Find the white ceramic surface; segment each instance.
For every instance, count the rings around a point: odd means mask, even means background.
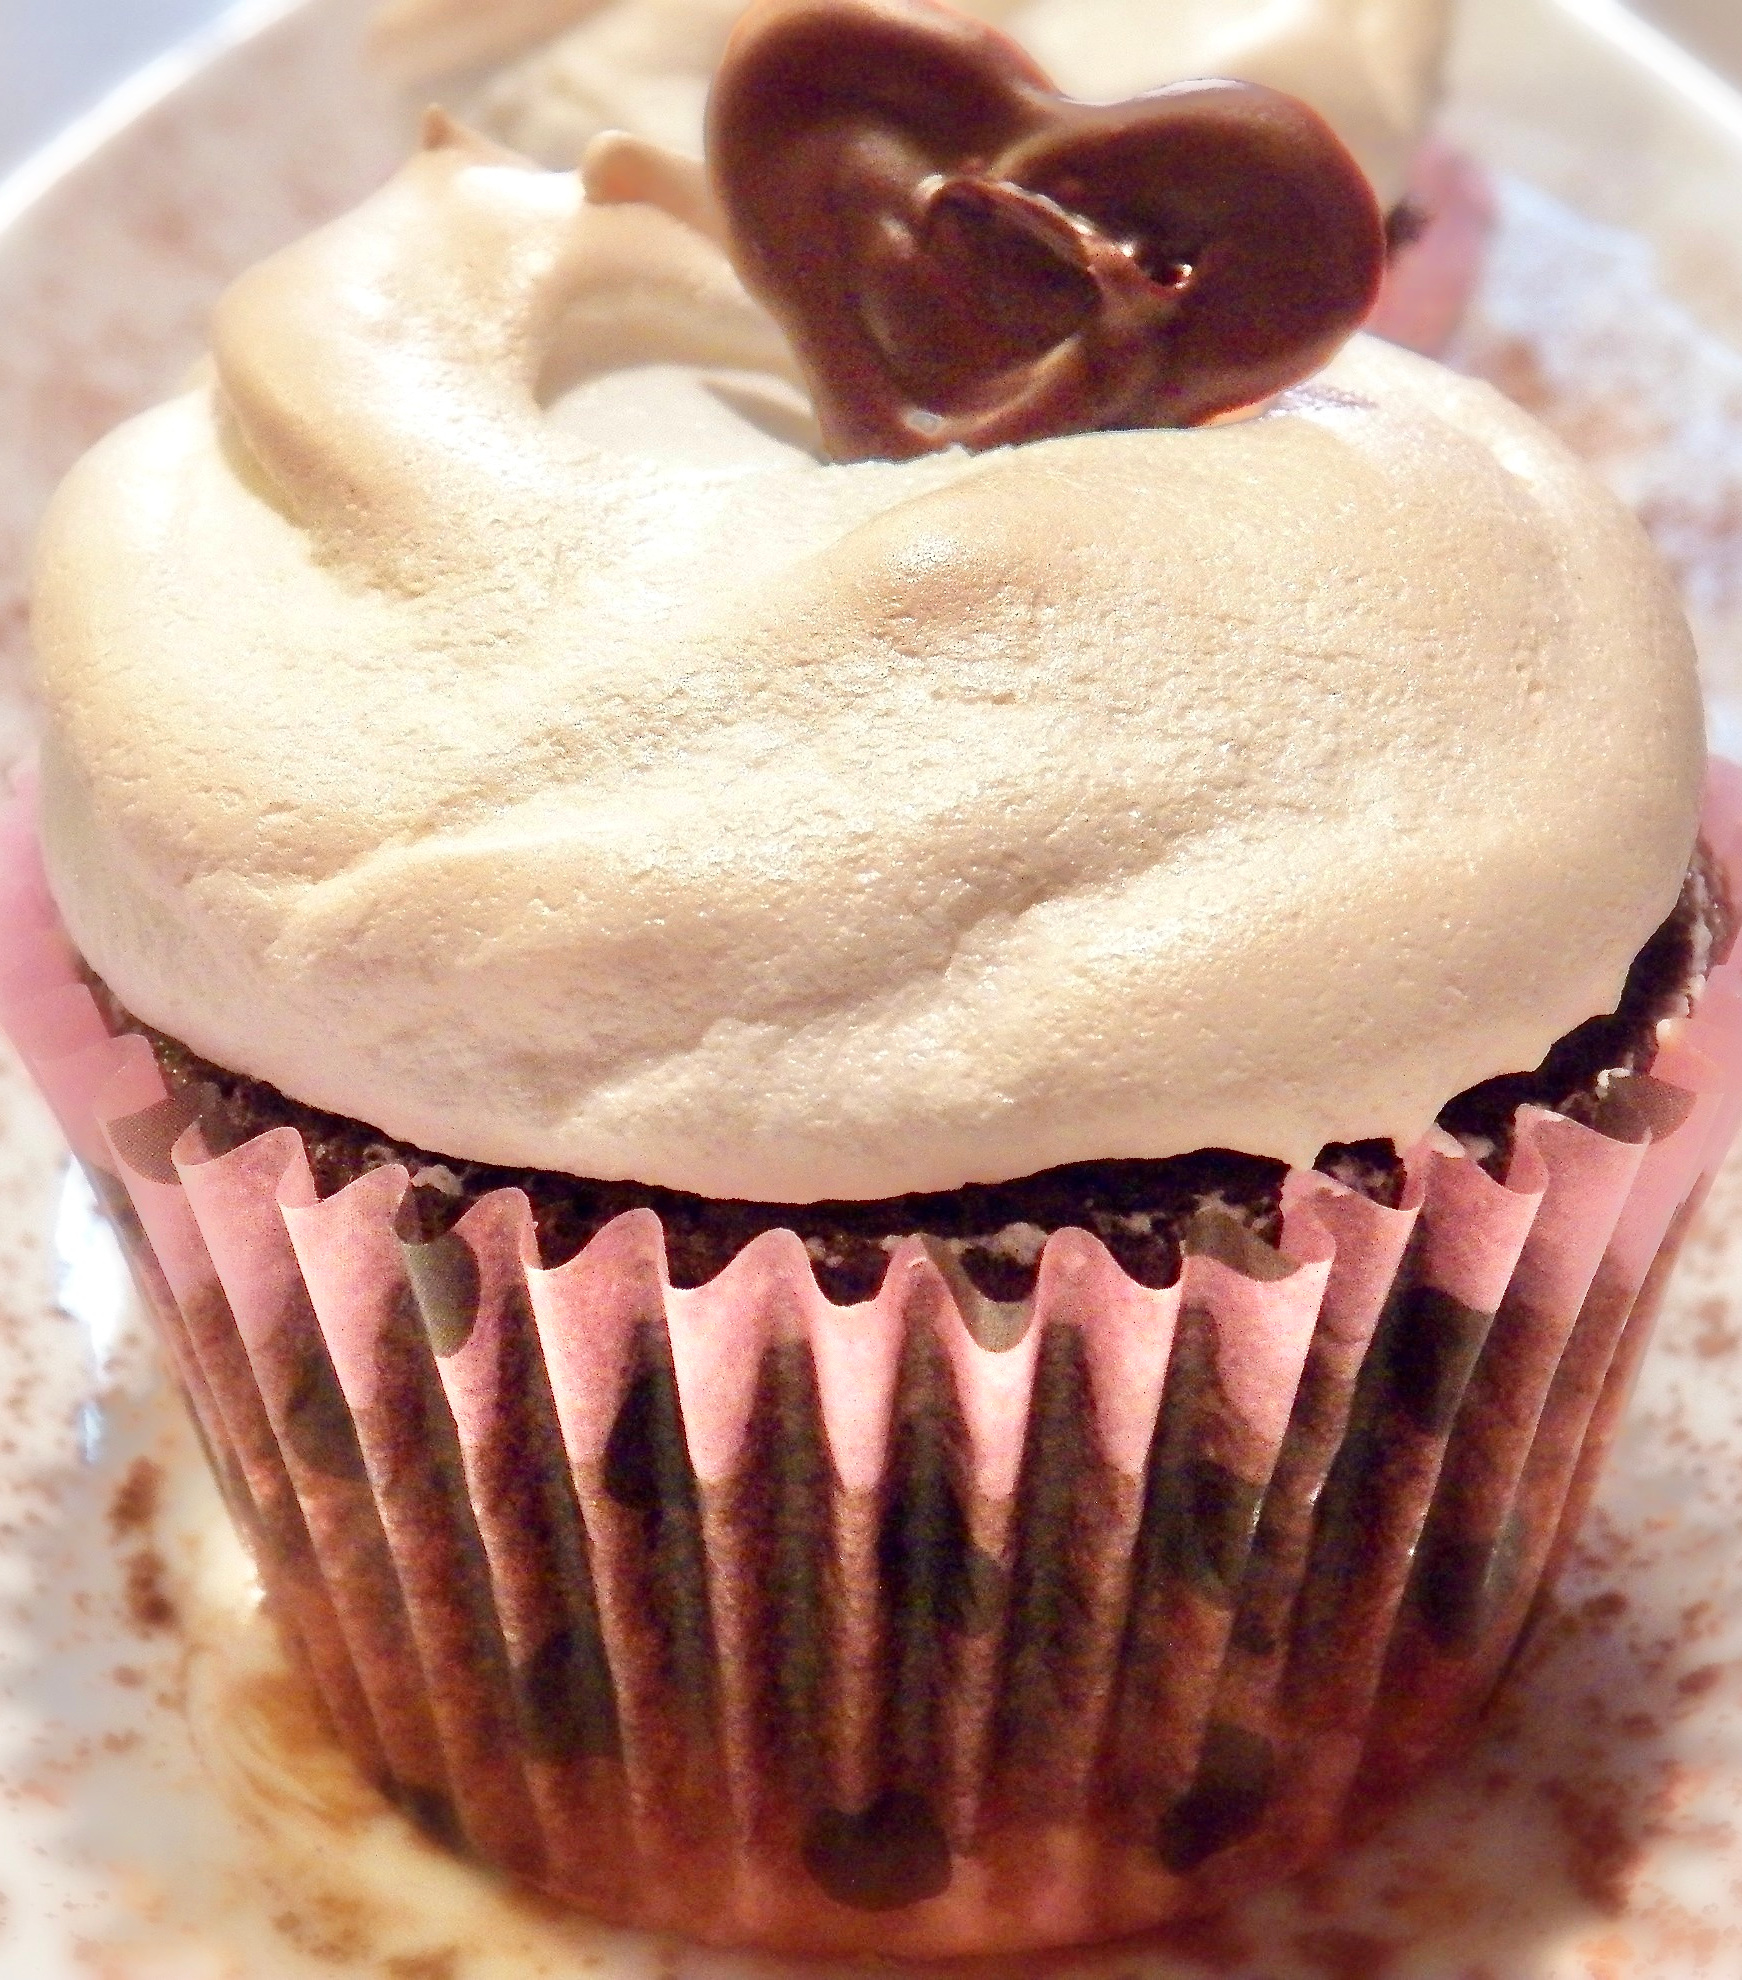
[[[126,75],[160,48],[209,22],[222,11],[221,0],[76,0],[5,0],[0,16],[0,170],[27,155],[117,78]]]
[[[312,1729],[252,1607],[248,1578],[132,1317],[112,1247],[63,1173],[54,1134],[11,1060],[0,1056],[0,1975],[5,1980],[707,1980],[776,1980],[793,1971],[606,1932],[543,1913],[430,1850],[370,1798]],[[1742,1973],[1742,1567],[1732,1482],[1742,1467],[1742,1163],[1731,1163],[1695,1237],[1586,1548],[1474,1751],[1373,1844],[1303,1884],[1174,1941],[1034,1963],[1060,1980],[1680,1980]],[[1742,748],[1742,252],[1730,219],[1742,173],[1742,103],[1606,0],[1470,0],[1450,121],[1508,179],[1493,274],[1460,356],[1541,407],[1638,504],[1676,565],[1695,611],[1719,737]],[[203,312],[229,272],[369,187],[399,148],[402,112],[355,60],[362,0],[252,0],[196,52],[160,64],[0,190],[0,763],[24,746],[22,553],[47,489],[83,444],[170,383],[197,353]]]

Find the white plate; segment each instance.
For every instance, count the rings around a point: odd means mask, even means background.
[[[763,1980],[785,1970],[559,1920],[432,1851],[369,1799],[301,1713],[180,1420],[157,1382],[109,1244],[63,1176],[55,1136],[11,1060],[0,1061],[0,1977],[19,1980],[525,1980],[607,1973],[614,1980]],[[1306,1882],[1175,1941],[1033,1963],[1048,1975],[1124,1980],[1211,1973],[1236,1980],[1731,1980],[1742,1970],[1742,1568],[1733,1480],[1742,1474],[1742,1260],[1727,1240],[1742,1213],[1742,1164],[1731,1164],[1694,1239],[1585,1550],[1478,1745],[1374,1844]],[[1452,123],[1496,166],[1533,182],[1507,188],[1494,286],[1466,341],[1465,359],[1537,392],[1657,526],[1690,587],[1719,731],[1742,740],[1742,582],[1724,519],[1742,537],[1742,245],[1732,239],[1742,140],[1739,100],[1607,0],[1471,0],[1457,64]],[[0,763],[24,739],[22,549],[52,481],[100,430],[167,387],[197,352],[203,313],[228,274],[378,181],[401,145],[401,112],[355,60],[362,0],[251,1],[209,38],[154,68],[0,189],[0,435]],[[1642,379],[1624,346],[1641,311],[1670,360]],[[1624,401],[1636,415],[1624,433],[1598,415]]]

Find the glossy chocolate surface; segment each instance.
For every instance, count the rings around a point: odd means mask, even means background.
[[[1119,105],[1084,104],[1061,96],[1013,40],[929,0],[764,0],[744,16],[717,76],[707,118],[710,172],[729,219],[731,251],[746,284],[782,323],[808,376],[827,444],[838,459],[901,458],[958,444],[977,449],[1073,431],[1196,424],[1262,399],[1319,367],[1367,315],[1385,267],[1384,222],[1363,173],[1317,114],[1294,99],[1255,85],[1217,80],[1174,85]]]

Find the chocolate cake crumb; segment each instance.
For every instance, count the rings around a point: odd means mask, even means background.
[[[931,1238],[949,1252],[974,1290],[993,1302],[1017,1302],[1032,1294],[1045,1238],[1062,1227],[1087,1229],[1137,1283],[1156,1289],[1175,1283],[1189,1227],[1208,1208],[1271,1246],[1281,1240],[1284,1163],[1231,1150],[1207,1149],[1163,1159],[1111,1159],[1062,1165],[1024,1178],[875,1200],[796,1204],[714,1199],[660,1186],[495,1166],[398,1142],[370,1125],[298,1103],[264,1082],[217,1066],[174,1039],[135,1020],[101,980],[85,978],[111,1026],[145,1035],[172,1092],[199,1091],[202,1130],[217,1153],[287,1124],[299,1131],[323,1199],[374,1168],[402,1163],[414,1182],[401,1222],[402,1234],[427,1240],[442,1235],[478,1198],[504,1187],[520,1188],[529,1200],[543,1264],[556,1267],[576,1255],[613,1217],[647,1207],[662,1220],[671,1282],[681,1288],[705,1284],[762,1232],[788,1228],[802,1240],[821,1291],[843,1305],[876,1296],[895,1245],[912,1234]],[[1685,1013],[1712,963],[1728,955],[1737,924],[1714,860],[1701,844],[1675,908],[1637,956],[1615,1012],[1590,1019],[1556,1043],[1536,1069],[1488,1080],[1451,1100],[1439,1120],[1491,1174],[1502,1177],[1511,1158],[1517,1110],[1535,1104],[1590,1123],[1597,1118],[1610,1075],[1649,1069],[1661,1021]],[[1351,1189],[1390,1208],[1400,1203],[1407,1174],[1389,1140],[1327,1145],[1315,1166]]]
[[[1727,957],[1736,937],[1736,916],[1715,861],[1703,842],[1697,848],[1676,906],[1635,958],[1615,1012],[1586,1020],[1554,1045],[1534,1072],[1499,1076],[1460,1094],[1441,1112],[1440,1124],[1467,1144],[1493,1175],[1502,1176],[1511,1157],[1515,1112],[1525,1104],[1549,1108],[1589,1125],[1597,1117],[1609,1073],[1647,1071],[1656,1054],[1658,1024],[1685,1013],[1713,964]]]

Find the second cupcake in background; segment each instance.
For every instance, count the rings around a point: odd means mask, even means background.
[[[1637,525],[1547,436],[1484,387],[1351,332],[1381,276],[1383,226],[1364,174],[1304,105],[1228,83],[1087,110],[995,32],[919,0],[765,0],[738,30],[712,101],[708,170],[630,138],[595,143],[582,187],[446,123],[381,195],[237,283],[216,315],[212,374],[95,449],[62,489],[42,542],[35,622],[46,713],[39,819],[15,817],[0,861],[1,1011],[120,1227],[275,1611],[356,1763],[433,1835],[600,1916],[748,1946],[920,1956],[1036,1948],[1135,1930],[1304,1864],[1465,1737],[1577,1529],[1678,1243],[1742,1104],[1731,898],[1742,820],[1731,779],[1709,783],[1688,633]]]
[[[1306,0],[1280,9],[1269,0],[973,0],[964,10],[1000,28],[1029,50],[1065,93],[1090,101],[1115,101],[1184,78],[1224,75],[1276,87],[1306,100],[1326,118],[1366,171],[1393,230],[1392,262],[1372,326],[1377,333],[1432,355],[1444,349],[1476,281],[1491,217],[1490,195],[1475,165],[1430,136],[1455,0]],[[376,18],[379,57],[405,78],[418,110],[433,92],[480,129],[553,168],[573,167],[601,131],[622,130],[692,156],[699,155],[706,90],[745,0],[387,0]]]

